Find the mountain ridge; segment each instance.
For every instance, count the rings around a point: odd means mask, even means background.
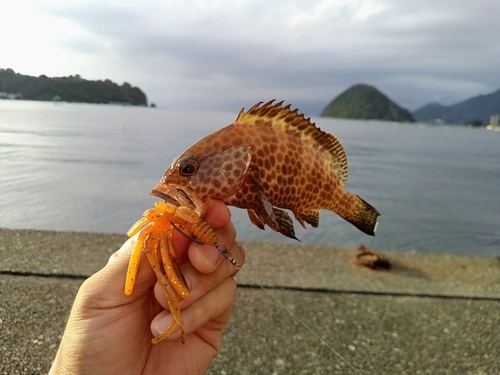
[[[443,122],[447,124],[460,124],[477,123],[488,124],[491,116],[500,113],[500,89],[488,94],[484,94],[469,98],[456,104],[445,106],[438,103],[430,103],[418,109],[412,113],[417,121],[426,122]]]

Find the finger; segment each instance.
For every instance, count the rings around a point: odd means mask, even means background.
[[[225,204],[218,200],[212,199],[207,209],[204,219],[211,227],[215,229],[223,227],[230,222],[231,218],[231,212]],[[191,242],[187,237],[177,231],[174,230],[173,235],[173,243],[177,253],[180,258],[187,250]]]
[[[207,329],[214,330],[222,330],[228,322],[230,317],[237,289],[234,279],[228,278],[216,288],[212,290],[183,311],[182,316],[182,322],[185,332],[189,334],[197,331],[202,327],[208,324]],[[161,334],[169,327],[173,320],[169,310],[165,310],[154,318],[151,324],[151,329],[152,333],[155,337]],[[181,333],[178,328],[173,334],[165,339],[169,341],[180,339]]]
[[[183,273],[190,290],[189,298],[179,301],[179,305],[182,310],[194,303],[195,301],[216,288],[226,280],[231,278],[239,271],[231,263],[224,258],[222,264],[214,272],[207,274],[201,273],[190,264],[188,263],[183,266]],[[243,247],[235,241],[230,249],[233,256],[240,265],[243,265],[245,258],[245,252]],[[157,282],[154,289],[156,300],[167,310],[168,306],[162,286]]]
[[[84,282],[82,288],[85,292],[85,300],[94,307],[99,308],[111,307],[121,303],[127,303],[138,298],[153,285],[156,279],[152,270],[145,256],[141,254],[141,258],[137,274],[136,281],[132,297],[124,295],[124,288],[129,260],[136,243],[136,235],[126,241],[119,250],[114,253],[110,258],[107,265]]]
[[[204,219],[212,228],[221,228],[227,224],[231,219],[231,213],[228,207],[222,202],[218,200],[212,199],[212,200],[205,214]]]
[[[189,247],[188,256],[191,263],[197,270],[203,273],[210,273],[215,271],[225,259],[224,257],[215,246],[201,245],[193,243]],[[231,247],[236,236],[236,231],[233,224],[230,222],[225,226],[215,231],[217,235],[219,243],[222,243],[229,247]]]
[[[137,236],[132,237],[134,238],[129,238],[120,248],[120,249],[116,251],[110,256],[108,260],[108,264],[112,263],[125,254],[126,254],[130,253],[132,248],[135,246],[135,241],[136,243]]]
[[[180,302],[180,309],[184,308],[211,291],[228,279],[231,279],[239,270],[231,263],[223,257],[221,265],[214,272],[207,274],[202,273],[193,268],[186,269],[184,274],[189,278],[189,282],[191,286],[190,294],[188,298]],[[245,258],[245,252],[243,247],[238,242],[234,242],[230,248],[231,253],[239,265],[243,265]]]

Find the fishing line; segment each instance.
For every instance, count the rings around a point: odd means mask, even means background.
[[[300,318],[281,302],[271,291],[267,289],[261,284],[248,272],[244,268],[239,268],[240,272],[242,272],[252,280],[256,284],[271,298],[283,309],[298,322],[315,337],[335,355],[340,359],[346,363],[349,367],[358,373],[360,373],[358,368],[355,367],[337,351],[314,331],[311,327]]]
[[[306,323],[282,303],[271,291],[267,289],[261,284],[249,273],[240,266],[232,255],[226,244],[217,242],[214,245],[221,254],[238,270],[246,275],[256,284],[272,299],[294,319],[298,322],[315,337],[335,355],[355,371],[359,374],[359,370],[355,367],[345,358],[321,337]],[[192,241],[203,246],[204,242],[203,242],[196,239],[184,232],[173,223],[171,223],[175,229]]]

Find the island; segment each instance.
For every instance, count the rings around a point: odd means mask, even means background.
[[[367,120],[371,119],[391,121],[410,122],[414,122],[414,119],[409,111],[399,106],[374,87],[366,84],[356,84],[339,95],[325,107],[320,116],[325,117],[331,117],[355,119],[363,119]]]
[[[55,77],[51,78],[44,75],[37,77],[20,74],[9,68],[10,69],[0,69],[0,99],[17,99],[47,101],[59,101],[85,103],[124,104],[128,105],[147,106],[147,98],[143,91],[137,87],[135,87],[126,82],[121,85],[115,83],[108,79],[94,81],[84,79],[79,75],[64,77]]]

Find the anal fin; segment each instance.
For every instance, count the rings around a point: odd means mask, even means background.
[[[318,227],[319,223],[319,210],[312,210],[314,211],[302,212],[300,213],[294,212],[295,217],[300,223],[306,229],[304,221],[305,222],[309,224],[314,227]]]

